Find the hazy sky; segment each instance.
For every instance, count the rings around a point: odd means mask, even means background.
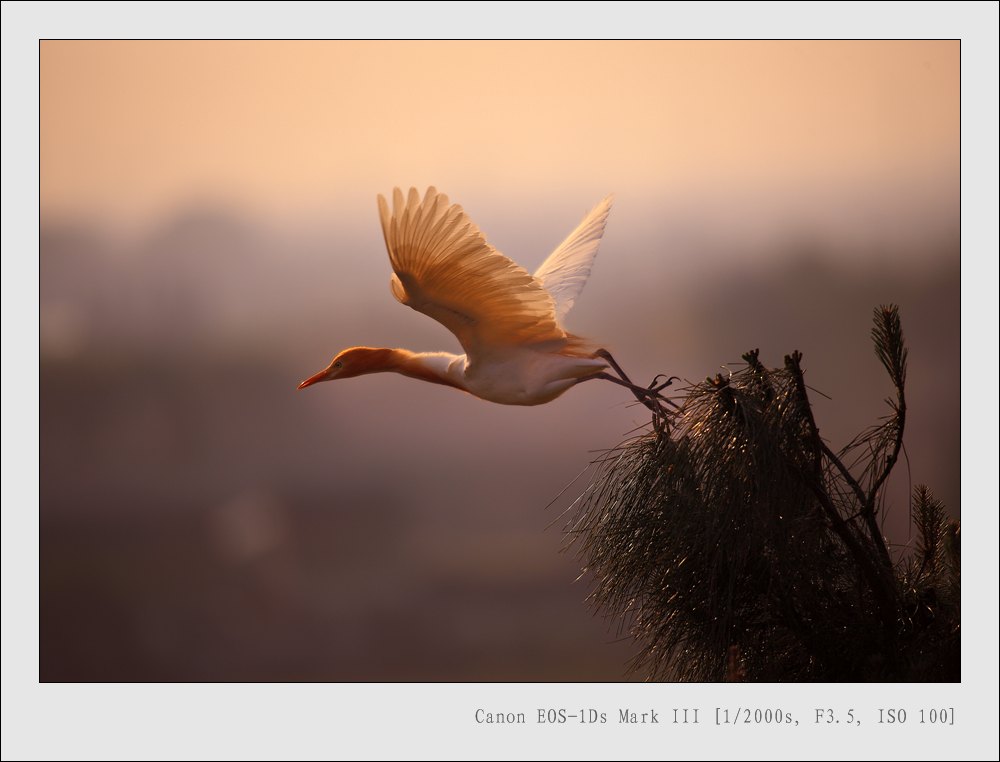
[[[96,215],[114,220],[143,220],[190,201],[224,201],[280,217],[317,213],[336,199],[355,200],[370,212],[372,194],[395,186],[436,184],[459,198],[474,192],[529,201],[571,188],[588,204],[610,191],[640,194],[655,189],[824,187],[853,188],[924,181],[957,199],[959,144],[959,45],[958,41],[784,42],[258,42],[44,41],[41,45],[41,200],[43,213]]]

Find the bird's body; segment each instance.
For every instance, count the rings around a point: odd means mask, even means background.
[[[517,405],[537,405],[553,400],[581,380],[607,368],[607,364],[603,359],[562,353],[557,341],[556,346],[544,345],[504,348],[471,361],[466,359],[464,365],[464,380],[466,390],[483,399],[502,404]]]
[[[551,401],[577,383],[593,378],[606,378],[640,392],[649,392],[633,386],[606,352],[567,332],[561,322],[587,281],[611,207],[610,196],[594,208],[533,275],[493,248],[460,206],[452,204],[432,187],[422,198],[412,187],[406,199],[398,188],[394,190],[392,211],[383,197],[378,197],[381,222],[392,268],[391,289],[398,301],[437,320],[454,333],[465,350],[464,356],[441,352],[417,353],[402,349],[353,347],[340,352],[325,369],[299,384],[299,389],[323,381],[381,372],[394,372],[425,381],[452,386],[489,401],[511,405],[536,405]],[[619,380],[605,372],[610,363],[623,378]]]

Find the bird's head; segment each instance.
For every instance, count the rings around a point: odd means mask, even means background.
[[[393,359],[395,350],[381,348],[359,347],[353,347],[344,350],[337,354],[326,368],[303,381],[298,385],[298,389],[302,389],[317,383],[331,380],[349,378],[370,373],[392,370],[395,366]]]

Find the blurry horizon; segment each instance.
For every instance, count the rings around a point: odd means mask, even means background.
[[[623,677],[631,646],[589,609],[577,559],[561,553],[560,521],[545,529],[583,488],[587,475],[546,508],[599,451],[612,447],[645,418],[619,389],[595,382],[535,409],[491,405],[458,392],[386,374],[295,391],[295,385],[347,345],[362,344],[456,351],[458,342],[443,327],[395,302],[374,199],[397,185],[435,185],[466,209],[498,249],[532,271],[603,195],[616,198],[591,280],[565,323],[608,346],[632,376],[645,382],[661,371],[693,382],[722,371],[755,346],[768,366],[800,349],[821,432],[835,449],[881,416],[890,388],[870,346],[871,311],[880,303],[898,302],[910,352],[907,468],[897,469],[885,531],[901,550],[909,541],[907,498],[911,485],[926,482],[957,519],[961,514],[959,438],[959,238],[958,42],[562,43],[41,42],[41,643],[41,680],[617,680]]]

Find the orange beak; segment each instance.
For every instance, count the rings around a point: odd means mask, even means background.
[[[316,383],[327,380],[329,371],[328,368],[317,373],[303,381],[298,385],[297,389],[301,390]]]

